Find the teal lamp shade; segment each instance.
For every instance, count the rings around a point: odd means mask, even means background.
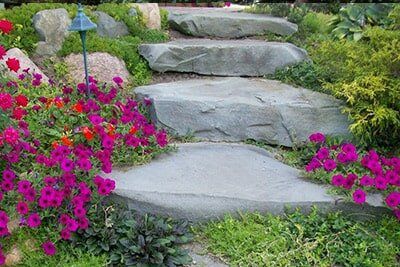
[[[77,16],[74,18],[68,30],[71,31],[83,32],[86,31],[90,30],[98,28],[96,27],[98,26],[94,23],[84,14],[83,9],[81,5],[79,5],[78,12]]]

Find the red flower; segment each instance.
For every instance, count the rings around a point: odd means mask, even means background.
[[[10,70],[16,72],[20,69],[20,63],[18,59],[14,58],[8,58],[6,62],[7,65]]]
[[[2,60],[6,54],[6,51],[4,47],[0,45],[0,60]]]
[[[15,97],[15,101],[18,106],[26,107],[28,103],[28,98],[24,95],[21,94]]]
[[[10,21],[3,19],[1,20],[0,21],[0,31],[1,31],[5,34],[6,34],[10,33],[13,28],[13,24]]]
[[[72,109],[77,112],[80,113],[84,112],[83,111],[83,108],[81,104],[80,103],[76,103],[76,104],[72,106]]]
[[[82,131],[85,138],[89,141],[91,141],[94,137],[94,133],[87,127],[83,127]]]

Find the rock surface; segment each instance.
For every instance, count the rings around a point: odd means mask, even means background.
[[[161,20],[160,11],[157,3],[133,3],[129,5],[133,7],[133,9],[138,8],[141,13],[142,13],[146,23],[147,28],[152,29],[161,29]],[[134,12],[133,10],[129,12],[132,16],[136,16],[135,10]]]
[[[196,144],[181,144],[177,153],[165,154],[147,165],[136,167],[122,171],[114,170],[110,176],[117,181],[114,199],[126,202],[130,208],[143,212],[155,213],[178,218],[184,218],[194,221],[201,221],[218,218],[228,213],[236,214],[237,211],[247,212],[251,211],[270,212],[274,214],[284,213],[285,206],[298,207],[307,210],[313,205],[318,205],[322,211],[341,209],[345,211],[360,211],[360,206],[354,204],[337,201],[326,193],[326,188],[320,185],[314,184],[299,178],[299,171],[276,160],[265,150],[253,146],[233,144],[194,143]],[[382,212],[382,207],[364,205],[364,212]]]
[[[238,78],[217,78],[219,79],[206,80],[202,79],[150,85],[136,88],[135,92],[139,98],[149,97],[153,103],[150,110],[152,118],[158,126],[167,128],[179,135],[193,134],[197,137],[214,141],[237,141],[249,139],[264,141],[274,145],[292,146],[298,142],[305,141],[311,133],[319,131],[329,135],[347,135],[348,120],[340,111],[341,102],[328,95],[301,88],[296,88],[273,80]]]
[[[198,39],[182,39],[170,42],[155,44],[144,44],[139,47],[139,52],[149,63],[150,67],[154,70],[161,72],[171,71],[180,72],[191,72],[208,75],[233,76],[261,76],[274,73],[276,69],[289,65],[297,63],[307,58],[307,54],[305,50],[299,48],[294,45],[289,43],[267,42],[255,40],[220,40]]]
[[[194,36],[201,37],[211,37],[234,38],[259,35],[267,33],[272,33],[280,35],[289,35],[295,33],[298,28],[296,24],[291,23],[284,19],[270,16],[256,14],[233,12],[225,12],[194,12],[188,13],[170,12],[168,19],[171,27],[183,33]]]
[[[107,53],[98,52],[88,54],[87,58],[88,62],[89,75],[93,77],[100,82],[112,82],[113,77],[120,76],[126,84],[129,80],[130,75],[123,60],[120,59]],[[64,60],[68,67],[69,71],[68,78],[76,83],[84,82],[85,76],[83,65],[83,59],[81,54],[72,54],[67,56]]]
[[[40,38],[36,51],[37,55],[54,55],[61,49],[63,41],[68,34],[68,28],[71,23],[68,13],[65,9],[61,8],[55,9],[43,10],[35,14],[33,18],[33,25],[37,32]]]
[[[7,53],[4,57],[4,59],[0,61],[0,70],[4,70],[7,76],[13,77],[14,78],[18,78],[18,75],[22,73],[24,69],[28,69],[29,67],[29,73],[38,73],[42,75],[43,82],[44,81],[48,81],[48,77],[43,73],[35,63],[30,60],[30,58],[19,49],[17,48],[13,48],[9,50],[8,49]],[[19,60],[20,62],[20,68],[18,72],[16,73],[12,71],[9,71],[7,67],[5,62],[6,62],[8,58],[15,58]]]
[[[97,23],[97,34],[104,37],[115,38],[117,38],[123,36],[130,34],[129,33],[128,27],[126,26],[124,22],[117,21],[112,17],[109,15],[105,13],[100,11],[96,11],[95,13],[98,18]]]

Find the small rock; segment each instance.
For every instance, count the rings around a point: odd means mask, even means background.
[[[37,46],[36,53],[40,55],[55,55],[57,51],[61,49],[63,41],[68,34],[68,28],[71,23],[68,13],[65,9],[61,8],[57,9],[42,10],[34,15],[33,19],[33,24],[40,38],[40,41]]]
[[[122,36],[128,35],[129,33],[128,27],[126,26],[124,22],[121,22],[117,21],[106,13],[100,11],[96,11],[95,13],[98,17],[97,24],[97,34],[104,37],[116,38]]]
[[[41,74],[43,77],[43,81],[48,81],[48,77],[37,67],[35,63],[31,61],[29,57],[23,53],[20,49],[16,48],[11,48],[13,49],[8,50],[6,55],[3,60],[0,61],[0,69],[5,70],[7,76],[14,77],[12,78],[17,78],[19,74],[23,73],[23,70],[29,68],[29,72],[31,73],[35,72]],[[16,73],[12,71],[9,71],[5,63],[8,58],[15,58],[19,60],[20,62],[20,70]]]
[[[7,227],[10,233],[13,233],[18,227],[19,229],[19,220],[17,219],[13,219],[15,220],[10,220],[7,225]]]
[[[138,15],[136,9],[137,8],[131,8],[129,11],[129,15],[133,17],[137,16]]]
[[[18,247],[14,246],[10,252],[6,255],[5,265],[8,266],[14,266],[18,264],[22,259],[22,253]]]
[[[136,10],[134,12],[133,9],[138,8],[141,13],[142,13],[144,18],[146,22],[146,26],[150,29],[161,29],[161,20],[160,11],[157,3],[135,3],[131,4],[132,8],[131,7],[130,13],[135,14]]]
[[[102,82],[112,82],[113,77],[118,76],[122,78],[126,84],[127,82],[128,84],[130,75],[123,60],[120,59],[107,53],[97,52],[88,54],[87,60],[88,60],[89,75],[94,77],[97,81]],[[81,54],[72,54],[65,57],[65,62],[68,66],[69,72],[68,78],[75,83],[79,83],[84,81],[85,77],[83,59]]]

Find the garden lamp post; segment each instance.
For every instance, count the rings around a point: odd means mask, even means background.
[[[82,5],[79,2],[78,7],[78,14],[73,20],[68,30],[71,31],[79,32],[82,43],[83,53],[84,65],[85,73],[86,87],[88,91],[89,95],[90,94],[89,83],[89,79],[87,62],[86,49],[86,32],[89,30],[96,29],[97,25],[94,23],[84,14]]]

